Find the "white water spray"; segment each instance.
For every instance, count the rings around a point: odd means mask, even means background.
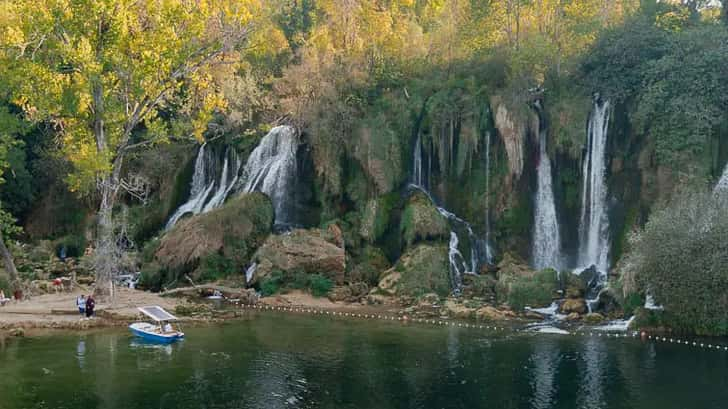
[[[279,226],[290,226],[294,221],[295,202],[294,191],[296,183],[297,165],[297,152],[299,144],[296,129],[290,126],[277,126],[270,131],[261,141],[251,154],[243,170],[244,192],[260,191],[264,193],[270,197],[275,211],[275,223]]]
[[[551,164],[546,148],[547,136],[545,131],[540,131],[540,145],[539,162],[537,170],[537,177],[538,181],[535,199],[534,224],[532,251],[533,262],[535,269],[554,268],[559,270],[561,262],[560,250],[561,246],[559,227],[556,212],[552,184]]]
[[[583,165],[582,206],[579,231],[580,245],[578,257],[578,265],[584,268],[594,265],[605,280],[609,265],[609,224],[607,210],[606,157],[608,126],[610,115],[610,105],[608,101],[601,102],[596,100],[589,120],[588,129],[587,152]]]

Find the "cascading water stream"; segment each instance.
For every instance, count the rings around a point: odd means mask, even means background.
[[[270,131],[261,141],[251,154],[243,170],[244,192],[260,191],[264,193],[270,197],[275,211],[275,224],[279,227],[293,226],[295,206],[294,189],[296,184],[297,166],[297,152],[299,143],[296,130],[290,126],[277,126]]]
[[[556,212],[552,184],[551,164],[546,147],[547,139],[546,130],[541,130],[540,135],[539,160],[537,171],[537,190],[535,198],[534,223],[532,255],[534,267],[538,269],[551,268],[560,269],[561,260],[560,249],[561,245],[559,227]]]
[[[244,167],[235,149],[230,147],[226,149],[222,167],[216,169],[216,160],[213,150],[208,148],[206,143],[201,146],[197,155],[188,201],[181,205],[169,219],[164,229],[170,229],[184,216],[190,214],[195,215],[207,212],[221,206],[234,190],[240,190],[244,192],[261,191],[270,197],[275,211],[275,226],[292,226],[295,203],[293,191],[296,183],[298,138],[295,129],[289,126],[279,126],[272,129],[252,152]],[[242,189],[235,187],[242,182]],[[219,178],[216,174],[219,170]]]
[[[197,214],[201,212],[207,198],[214,187],[214,179],[211,175],[210,168],[211,157],[206,148],[207,144],[205,143],[200,146],[195,162],[195,166],[191,184],[190,195],[188,201],[181,205],[169,219],[165,227],[166,230],[172,228],[180,218],[187,214]]]
[[[587,150],[583,165],[582,201],[579,236],[580,242],[578,257],[578,268],[587,268],[593,265],[600,274],[602,281],[606,281],[606,276],[609,266],[609,223],[607,211],[606,156],[608,129],[608,124],[610,117],[610,105],[608,101],[600,102],[597,98],[589,119],[588,128]]]
[[[438,205],[427,188],[427,181],[423,167],[423,158],[421,138],[418,135],[415,145],[413,156],[413,178],[410,186],[415,189],[422,191],[435,206],[439,213],[447,219],[451,227],[448,259],[449,259],[452,287],[455,292],[459,292],[462,285],[462,275],[468,273],[476,275],[480,260],[480,252],[484,252],[484,256],[490,261],[491,252],[488,243],[476,236],[472,227],[469,223],[446,209]],[[467,232],[470,243],[470,262],[469,265],[460,249],[460,240],[456,231],[457,227]]]

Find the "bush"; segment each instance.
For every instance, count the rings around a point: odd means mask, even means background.
[[[728,296],[725,291],[728,286],[728,201],[728,194],[719,195],[703,191],[679,193],[668,207],[654,211],[642,232],[633,238],[632,250],[627,257],[636,274],[636,281],[641,291],[649,291],[657,303],[665,308],[664,320],[666,325],[680,331],[687,331],[705,335],[728,335]]]
[[[333,283],[330,279],[318,274],[314,274],[309,277],[309,287],[311,292],[314,297],[322,297],[327,295],[333,287]]]
[[[279,292],[284,283],[284,276],[282,272],[276,271],[267,277],[263,280],[260,285],[260,290],[263,296],[270,296],[275,294]]]
[[[201,272],[200,279],[203,281],[214,281],[225,278],[238,272],[237,264],[235,261],[220,254],[211,254],[202,259],[200,268]]]
[[[274,271],[271,275],[262,280],[260,284],[260,290],[263,296],[270,296],[280,292],[284,292],[288,290],[308,290],[315,297],[322,297],[327,295],[333,287],[333,282],[328,278],[320,274],[290,273],[286,273],[279,271]]]

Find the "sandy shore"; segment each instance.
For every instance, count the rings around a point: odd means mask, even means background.
[[[96,315],[93,319],[86,319],[80,316],[75,306],[76,299],[80,291],[37,296],[22,302],[12,302],[0,308],[0,331],[15,331],[20,328],[27,334],[41,334],[47,329],[72,330],[88,330],[101,327],[124,326],[138,317],[137,306],[158,305],[173,312],[178,305],[195,306],[185,298],[164,297],[156,293],[126,289],[119,289],[113,303],[109,302],[97,302]],[[302,291],[293,291],[289,293],[261,298],[259,304],[278,306],[303,307],[316,309],[365,313],[396,314],[400,311],[399,307],[380,305],[367,305],[356,303],[333,302],[325,298],[316,298]],[[210,322],[237,318],[235,305],[231,304],[220,310],[212,317],[179,317],[185,321]],[[200,299],[195,301],[204,302]]]
[[[53,328],[82,329],[103,326],[122,325],[138,316],[137,306],[158,305],[173,311],[177,305],[181,304],[185,300],[174,298],[165,298],[153,293],[131,290],[122,288],[118,290],[117,294],[113,302],[98,302],[96,310],[97,317],[89,320],[82,317],[78,312],[76,306],[76,298],[82,293],[78,291],[43,295],[33,297],[29,300],[18,302],[11,302],[0,308],[0,329],[29,328]]]

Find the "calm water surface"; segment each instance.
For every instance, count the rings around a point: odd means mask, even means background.
[[[187,329],[187,341],[163,347],[139,343],[124,331],[117,330],[84,335],[57,335],[37,338],[0,340],[0,409],[37,408],[445,408],[567,408],[728,409],[728,353],[695,349],[684,346],[644,343],[635,339],[623,340],[543,334],[493,334],[467,329],[432,327],[381,322],[352,321],[268,313],[252,313],[247,320],[217,327]]]

